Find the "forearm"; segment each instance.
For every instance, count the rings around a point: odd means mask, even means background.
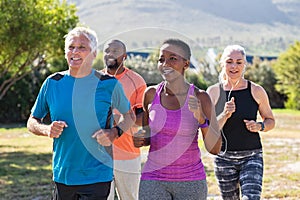
[[[262,130],[262,132],[266,132],[273,129],[275,126],[275,119],[271,118],[265,118],[263,121],[264,126],[264,130]]]
[[[205,147],[208,152],[215,155],[219,153],[221,149],[222,141],[221,135],[218,126],[217,122],[213,122],[213,120],[209,127],[202,129],[201,129],[203,136]]]
[[[34,116],[30,116],[27,122],[27,129],[32,133],[36,135],[43,136],[49,136],[49,131],[50,133],[49,126],[50,125],[43,124],[41,120],[33,117]]]
[[[224,112],[220,113],[217,117],[218,125],[219,125],[219,129],[221,130],[227,121],[228,117],[227,114],[226,114]]]
[[[123,131],[125,132],[131,128],[135,123],[136,119],[136,117],[132,110],[129,111],[129,112],[123,115],[123,119],[115,126],[117,126]]]

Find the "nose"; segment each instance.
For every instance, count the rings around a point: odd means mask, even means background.
[[[169,66],[170,60],[171,59],[167,59],[167,58],[163,60],[162,65],[163,66]]]
[[[79,47],[75,47],[72,49],[72,53],[75,53],[80,51]]]
[[[239,66],[239,64],[234,62],[233,62],[230,64],[232,67]]]

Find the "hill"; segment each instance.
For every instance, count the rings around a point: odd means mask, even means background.
[[[296,40],[300,40],[300,13],[298,12],[300,8],[300,1],[294,0],[214,0],[145,0],[103,0],[99,1],[89,0],[68,0],[69,3],[75,3],[78,8],[78,12],[81,22],[93,28],[98,34],[101,45],[109,38],[119,38],[125,41],[131,51],[149,48],[156,48],[159,43],[167,37],[179,37],[187,41],[195,49],[206,49],[211,47],[222,49],[226,44],[238,43],[245,46],[251,54],[270,55],[277,55],[285,49]]]

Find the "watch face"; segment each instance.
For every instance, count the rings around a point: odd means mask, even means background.
[[[116,126],[116,127],[118,131],[118,135],[119,137],[123,134],[123,130],[118,126]]]
[[[263,131],[265,127],[264,124],[264,122],[259,122],[260,125],[261,123],[261,127],[260,131]]]

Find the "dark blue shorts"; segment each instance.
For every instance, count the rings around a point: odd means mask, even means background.
[[[215,174],[217,178],[222,197],[223,199],[230,200],[235,200],[240,199],[240,191],[243,199],[249,199],[253,200],[260,199],[262,189],[263,169],[263,154],[261,149],[257,150],[245,151],[231,151],[227,152],[223,155],[218,155],[215,160]]]
[[[53,196],[53,200],[107,200],[108,194],[109,196],[111,182],[104,182],[92,184],[82,185],[71,185],[71,186],[55,182]]]

